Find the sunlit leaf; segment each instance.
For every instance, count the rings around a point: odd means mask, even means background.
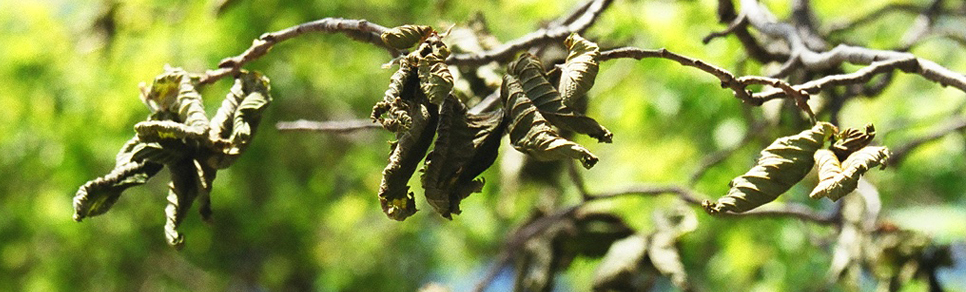
[[[587,40],[576,34],[572,34],[565,40],[564,44],[568,47],[569,53],[563,66],[560,67],[561,75],[558,90],[565,105],[572,108],[576,99],[583,98],[594,84],[598,69],[598,63],[599,47],[594,43]]]
[[[549,82],[546,76],[542,65],[536,57],[527,53],[508,65],[508,74],[518,81],[525,95],[539,111],[542,117],[558,128],[572,131],[590,136],[601,142],[612,142],[612,133],[591,118],[576,112],[565,105],[559,93]],[[506,83],[506,77],[503,82]]]
[[[850,154],[846,160],[839,165],[837,157],[827,150],[821,150],[815,154],[816,160],[819,166],[819,174],[820,182],[809,196],[814,199],[818,199],[822,197],[827,197],[835,201],[855,190],[862,175],[871,168],[882,165],[884,167],[889,155],[888,149],[884,147],[868,146]]]
[[[163,167],[163,165],[147,161],[143,162],[129,162],[119,165],[107,175],[90,181],[81,186],[77,192],[73,200],[73,204],[75,211],[73,218],[76,221],[80,221],[84,218],[99,215],[108,211],[118,199],[123,191],[128,188],[146,183],[148,179],[158,173]]]
[[[451,218],[450,213],[460,214],[459,202],[471,193],[481,191],[484,180],[475,178],[492,164],[496,158],[505,123],[502,123],[503,111],[497,111],[476,115],[467,113],[464,105],[451,95],[442,105],[439,124],[437,128],[438,137],[435,142],[433,151],[427,155],[425,170],[422,176],[422,182],[427,200],[434,209],[444,217]]]
[[[428,37],[430,33],[435,31],[430,26],[420,25],[402,25],[388,30],[381,35],[383,42],[397,49],[407,49],[419,43],[427,37]]]
[[[738,177],[731,181],[729,193],[715,202],[705,201],[704,206],[707,212],[711,214],[728,211],[739,213],[747,211],[772,201],[806,176],[814,164],[813,153],[823,146],[828,138],[837,132],[836,126],[823,122],[819,122],[815,126],[796,135],[779,138],[763,150],[755,166],[743,175]]]
[[[506,75],[501,90],[501,97],[510,120],[508,128],[510,140],[515,149],[539,160],[555,160],[568,158],[579,159],[584,167],[590,169],[599,159],[583,147],[560,136],[538,110],[524,92],[520,82],[510,75]]]

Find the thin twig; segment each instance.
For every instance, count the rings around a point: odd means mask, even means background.
[[[889,165],[899,165],[907,156],[910,153],[919,147],[929,142],[937,140],[949,134],[966,129],[966,118],[962,117],[955,117],[945,125],[933,131],[929,134],[913,140],[894,148],[889,160]]]
[[[289,122],[280,122],[276,123],[276,128],[280,131],[307,131],[320,132],[343,133],[347,133],[361,130],[382,128],[381,124],[377,124],[370,120],[366,119],[361,119],[359,120],[331,121],[316,121],[300,120]]]
[[[623,190],[613,192],[591,195],[586,202],[590,202],[598,200],[628,196],[653,196],[665,194],[673,194],[683,201],[696,207],[700,207],[707,196],[688,188],[676,185],[661,185],[641,184],[624,188]],[[837,225],[838,222],[835,218],[834,214],[819,214],[808,207],[800,204],[790,203],[784,203],[782,207],[778,208],[774,207],[764,207],[742,213],[721,212],[717,216],[726,217],[766,217],[783,218],[792,217],[824,225]]]
[[[582,32],[593,24],[601,13],[611,4],[612,0],[594,0],[581,15],[567,25],[547,28],[543,28],[506,43],[495,49],[477,53],[452,54],[446,61],[448,64],[452,64],[474,66],[482,65],[494,61],[505,61],[510,59],[518,52],[540,44],[549,42],[560,41],[572,34]]]
[[[688,57],[671,52],[665,49],[650,50],[628,47],[602,51],[599,58],[601,62],[608,60],[619,58],[631,58],[639,60],[646,58],[662,58],[674,61],[682,65],[696,68],[715,76],[719,79],[723,88],[731,88],[735,96],[743,101],[756,106],[760,106],[763,102],[767,100],[756,97],[750,91],[746,89],[748,85],[757,84],[763,84],[773,86],[784,92],[788,96],[792,97],[796,100],[808,100],[808,93],[796,88],[782,80],[773,78],[756,76],[747,76],[738,78],[730,72],[721,68],[707,63],[701,60]]]
[[[216,70],[208,70],[201,78],[198,84],[210,84],[224,77],[237,73],[247,63],[262,57],[277,43],[311,32],[334,33],[342,33],[356,40],[369,43],[387,49],[393,58],[404,53],[389,46],[382,41],[380,35],[388,29],[380,25],[363,20],[357,20],[337,18],[325,18],[322,19],[290,27],[279,31],[262,34],[259,38],[255,39],[251,47],[238,56],[223,59]]]
[[[833,23],[829,25],[827,30],[828,34],[835,34],[864,25],[883,18],[886,14],[896,12],[916,13],[917,14],[921,13],[929,8],[929,6],[923,7],[913,4],[903,3],[892,3],[881,7],[863,16],[853,20]],[[958,16],[962,16],[963,14],[953,10],[940,9],[939,14],[946,14]]]

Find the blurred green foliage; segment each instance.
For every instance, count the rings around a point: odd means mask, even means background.
[[[72,222],[71,197],[78,186],[111,170],[117,150],[133,133],[133,125],[149,113],[137,98],[137,83],[152,80],[166,63],[199,73],[246,49],[259,34],[326,17],[364,18],[388,27],[412,22],[446,28],[480,10],[500,40],[515,38],[570,10],[577,1],[401,1],[379,0],[346,1],[236,0],[218,16],[215,1],[134,0],[116,4],[109,1],[0,1],[0,202],[0,291],[176,291],[231,290],[412,291],[429,282],[439,282],[457,290],[468,290],[492,262],[505,236],[549,196],[560,206],[579,201],[576,189],[567,183],[558,191],[526,181],[512,186],[500,173],[520,157],[504,142],[499,164],[487,171],[484,192],[465,199],[462,214],[449,221],[439,217],[417,194],[419,213],[403,223],[386,219],[375,195],[388,154],[390,133],[378,131],[341,135],[281,133],[271,127],[277,121],[301,119],[333,120],[363,118],[381,97],[392,71],[379,66],[389,60],[385,51],[335,35],[308,35],[278,45],[269,55],[247,66],[271,77],[275,103],[267,110],[263,127],[246,154],[231,168],[221,172],[212,192],[213,223],[207,226],[193,213],[180,228],[188,237],[183,251],[168,248],[162,235],[167,175],[163,173],[144,186],[128,190],[108,214],[79,223]],[[608,191],[636,182],[685,183],[705,155],[736,144],[748,129],[748,117],[767,118],[770,107],[747,109],[710,75],[663,60],[605,62],[590,95],[590,114],[614,133],[614,144],[598,144],[586,137],[575,138],[602,159],[592,170],[582,171],[592,191]],[[682,238],[681,256],[695,288],[720,291],[786,291],[819,289],[829,265],[835,229],[789,219],[715,219],[701,213],[698,229]],[[922,147],[898,167],[868,174],[882,195],[883,216],[904,227],[929,233],[940,243],[962,243],[965,236],[966,136],[954,134]],[[691,1],[617,1],[585,35],[605,48],[623,45],[669,49],[732,70],[743,66],[748,74],[759,74],[760,65],[744,61],[744,51],[733,37],[702,44],[700,38],[723,27],[716,22],[716,0]],[[852,101],[843,109],[840,127],[859,127],[871,121],[883,135],[879,142],[892,147],[923,134],[962,109],[966,94],[901,73],[894,84],[879,97]],[[802,129],[784,124],[770,127],[696,182],[696,189],[713,197],[726,193],[729,180],[747,170],[770,140]],[[850,43],[885,49],[896,47],[913,15],[897,13],[841,36]],[[673,197],[615,199],[592,204],[593,208],[620,213],[633,228],[652,231],[651,211],[679,204]],[[966,72],[966,56],[955,42],[934,38],[911,51],[960,72]],[[861,2],[813,1],[820,20],[834,21],[855,18],[883,4],[876,1]],[[598,259],[578,259],[560,279],[559,290],[588,291]],[[807,200],[811,177],[778,200],[801,202],[820,210],[830,210],[831,202]],[[219,105],[231,82],[223,81],[202,91],[209,114]],[[765,1],[780,18],[788,14],[789,1]],[[966,289],[963,282],[949,281],[950,289]],[[894,1],[922,5],[928,1]]]

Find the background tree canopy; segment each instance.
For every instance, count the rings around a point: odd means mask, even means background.
[[[479,12],[498,41],[510,41],[547,24],[581,4],[575,1],[294,1],[282,0],[162,1],[54,1],[0,1],[0,192],[0,290],[54,291],[61,290],[129,291],[228,290],[412,291],[434,281],[457,291],[470,290],[498,260],[505,240],[537,214],[561,211],[582,201],[582,194],[615,192],[642,183],[685,187],[712,200],[729,192],[729,181],[747,171],[771,141],[811,127],[790,100],[770,101],[759,107],[744,103],[711,74],[662,59],[604,61],[589,96],[588,114],[614,133],[614,144],[600,144],[586,135],[572,138],[601,158],[592,170],[578,169],[585,191],[568,174],[568,162],[536,168],[504,140],[497,163],[482,175],[486,182],[481,193],[465,198],[452,222],[441,217],[418,195],[416,214],[402,223],[385,218],[376,196],[393,134],[379,129],[340,133],[282,132],[273,127],[279,120],[363,120],[383,95],[393,70],[379,67],[391,59],[386,50],[336,34],[308,34],[275,46],[268,55],[245,66],[271,77],[274,100],[263,116],[261,129],[244,156],[217,176],[211,196],[214,220],[208,224],[192,213],[179,228],[188,238],[182,251],[169,248],[162,235],[168,176],[165,172],[141,187],[128,189],[109,214],[75,224],[70,199],[78,186],[111,170],[118,148],[133,135],[133,125],[150,114],[138,98],[138,83],[152,81],[168,63],[194,73],[217,67],[219,60],[244,52],[259,35],[325,17],[364,19],[390,27],[409,23],[430,25],[442,30],[454,24],[465,25]],[[876,143],[897,150],[938,131],[945,135],[913,147],[896,165],[864,176],[882,200],[876,230],[913,230],[929,247],[951,252],[952,261],[937,270],[938,280],[949,290],[966,290],[966,131],[966,93],[954,87],[943,87],[922,77],[896,71],[889,85],[876,96],[851,98],[834,116],[840,129],[875,124]],[[715,218],[670,196],[627,196],[585,203],[580,210],[617,215],[637,235],[660,234],[663,212],[673,211],[696,215],[697,225],[676,240],[690,287],[700,291],[781,291],[814,290],[825,288],[844,224],[822,224],[790,217]],[[966,72],[963,40],[966,35],[966,7],[957,1],[811,1],[818,29],[829,36],[826,42],[909,52],[957,72]],[[721,37],[703,45],[702,37],[724,28],[717,14],[718,1],[615,1],[583,35],[603,47],[665,48],[743,75],[769,75],[782,64],[754,62],[736,37]],[[603,258],[580,255],[558,274],[555,290],[590,291]],[[773,203],[807,207],[819,214],[838,212],[842,203],[807,198],[819,178],[813,172]],[[210,116],[232,83],[223,80],[201,90]],[[798,0],[762,2],[780,20],[788,19]],[[489,287],[496,292],[512,288],[515,269],[509,264]],[[858,283],[840,283],[832,288],[876,287],[876,274],[857,273]],[[891,5],[899,8],[839,31],[837,27]],[[675,277],[653,277],[645,280],[658,290],[674,290]],[[927,20],[934,33],[911,39],[910,27]],[[902,287],[906,291],[926,290],[928,277],[916,277]],[[808,101],[816,109],[836,99],[825,91]],[[845,72],[859,70],[861,65],[844,65]],[[819,120],[830,120],[830,112],[819,112]]]

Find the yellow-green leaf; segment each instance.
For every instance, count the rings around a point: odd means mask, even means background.
[[[420,87],[423,92],[433,104],[440,105],[450,94],[453,88],[454,79],[445,62],[445,58],[435,55],[430,55],[417,60],[417,69],[420,82]]]
[[[425,39],[431,33],[435,31],[430,26],[420,25],[402,25],[388,30],[381,35],[381,39],[387,44],[397,49],[403,50],[411,47]]]
[[[837,132],[836,126],[823,122],[819,122],[813,127],[796,135],[780,138],[764,149],[755,166],[743,175],[738,177],[731,181],[729,193],[715,202],[705,201],[704,206],[707,212],[713,215],[722,212],[729,211],[738,213],[747,211],[772,201],[802,179],[811,169],[814,163],[813,154],[823,146],[828,138]]]
[[[889,156],[889,150],[884,147],[871,146],[862,148],[848,156],[846,160],[839,165],[837,157],[830,151],[826,150],[821,150],[815,154],[816,160],[820,168],[819,171],[820,181],[810,195],[811,198],[816,199],[823,197],[827,197],[832,200],[836,201],[855,190],[861,176],[870,169],[882,165],[884,168]]]

